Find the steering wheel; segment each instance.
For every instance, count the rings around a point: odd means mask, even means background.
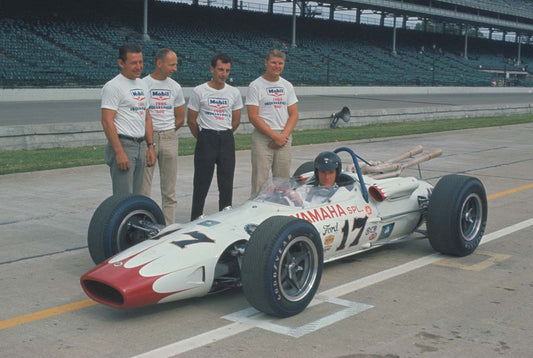
[[[303,202],[299,194],[294,190],[282,187],[275,187],[274,192],[279,199],[280,204],[281,203],[285,203],[289,206],[293,207],[298,206],[302,206]]]

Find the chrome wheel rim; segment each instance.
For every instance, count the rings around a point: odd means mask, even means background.
[[[483,215],[483,211],[482,202],[480,196],[472,192],[466,199],[463,203],[461,210],[460,225],[461,234],[464,240],[469,241],[474,240],[477,236],[479,232]]]
[[[318,271],[318,255],[317,250],[312,240],[305,236],[300,236],[293,239],[285,248],[280,263],[279,270],[279,284],[280,290],[284,298],[293,302],[298,301],[306,296],[312,288],[316,280]]]
[[[155,224],[157,221],[154,215],[150,211],[144,210],[135,210],[128,214],[121,222],[117,234],[117,250],[120,252],[145,240],[148,238],[148,233],[135,227],[137,226],[143,226],[142,223],[147,221]]]

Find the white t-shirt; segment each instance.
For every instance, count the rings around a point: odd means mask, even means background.
[[[175,123],[174,108],[184,105],[185,101],[181,86],[175,81],[168,77],[163,81],[155,79],[149,75],[143,78],[143,79],[148,87],[149,93],[149,109],[152,120],[154,130],[161,131],[175,129]]]
[[[238,89],[225,83],[225,88],[219,90],[215,89],[204,83],[194,88],[189,99],[188,108],[198,113],[197,121],[201,129],[222,130],[232,129],[232,112],[241,109],[243,106],[242,98]]]
[[[134,80],[130,80],[121,74],[119,74],[105,84],[102,90],[102,95],[101,108],[110,109],[117,112],[114,119],[114,123],[118,134],[139,138],[145,136],[145,127],[147,96],[148,90],[144,81],[138,78]]]
[[[283,130],[289,117],[288,111],[288,107],[298,102],[294,89],[291,83],[281,77],[275,82],[267,81],[262,76],[250,83],[247,90],[246,101],[246,105],[253,105],[259,107],[259,117],[264,120],[269,127],[274,130]]]

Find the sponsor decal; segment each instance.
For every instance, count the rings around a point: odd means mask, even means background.
[[[199,223],[197,224],[202,226],[211,227],[220,224],[220,222],[213,220],[206,220]]]
[[[277,109],[282,108],[282,106],[287,105],[287,102],[283,100],[283,98],[285,94],[285,88],[283,87],[269,87],[266,89],[268,96],[272,97],[271,98],[271,101],[267,101],[263,104],[267,105],[272,105],[273,107]]]
[[[331,219],[341,217],[347,215],[346,211],[338,204],[335,205],[330,205],[322,207],[316,208],[312,210],[303,211],[291,216],[306,220],[312,223],[322,221],[327,219]]]
[[[323,246],[324,251],[327,251],[331,249],[332,248],[332,244],[334,241],[335,236],[333,235],[329,235],[325,237],[324,242],[324,248]]]
[[[371,216],[373,211],[371,207],[368,204],[367,206],[366,204],[365,209],[367,216]]]
[[[348,215],[360,214],[366,211],[356,206],[348,206],[343,208],[339,203],[335,205],[329,205],[322,207],[316,208],[311,210],[303,211],[291,216],[306,220],[312,223],[321,221],[329,219],[338,218]]]
[[[171,94],[170,90],[164,89],[152,89],[150,92],[151,99],[155,100],[156,101],[165,101],[170,99]]]
[[[377,233],[377,226],[375,225],[373,226],[371,226],[366,229],[365,234],[368,235],[373,233]]]
[[[381,233],[379,237],[379,239],[384,239],[389,238],[393,230],[394,224],[395,223],[391,223],[382,227]]]
[[[224,120],[231,119],[231,114],[229,110],[230,106],[230,101],[226,98],[210,97],[212,98],[208,98],[208,105],[210,109],[205,111],[205,115],[212,116],[216,120]]]
[[[208,101],[208,105],[213,108],[220,109],[225,109],[229,107],[229,100],[225,98],[209,98]]]
[[[130,92],[131,96],[136,100],[138,101],[142,101],[146,98],[145,97],[143,89],[131,89]]]
[[[325,245],[331,245],[333,243],[334,239],[334,235],[329,235],[325,237],[324,242]]]
[[[327,224],[323,226],[322,233],[323,236],[329,234],[335,233],[339,231],[339,226],[338,221],[335,225],[331,224]]]
[[[285,95],[285,88],[283,87],[268,87],[266,90],[268,95],[274,97],[280,97],[284,95]]]
[[[356,206],[348,206],[347,208],[346,206],[346,211],[347,211],[349,215],[359,213],[363,213],[364,211]]]

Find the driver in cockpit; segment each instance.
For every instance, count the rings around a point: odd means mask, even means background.
[[[340,158],[335,152],[321,152],[315,159],[313,163],[314,167],[314,176],[308,180],[304,184],[294,188],[290,185],[285,185],[277,186],[271,183],[261,191],[258,197],[259,199],[293,206],[311,206],[323,204],[329,200],[337,191],[341,187],[338,183],[342,170],[342,163]]]
[[[340,157],[336,153],[327,151],[326,152],[322,152],[315,158],[314,163],[314,173],[317,180],[317,185],[323,187],[333,187],[337,185],[336,181],[341,172],[342,168],[342,163]]]
[[[342,170],[342,163],[340,158],[336,153],[327,151],[326,152],[322,152],[314,159],[314,177],[310,179],[307,183],[286,194],[298,206],[303,205],[304,200],[308,204],[319,204],[323,203],[337,191],[338,186],[336,181]]]

